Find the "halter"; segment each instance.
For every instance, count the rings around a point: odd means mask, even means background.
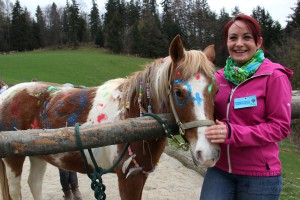
[[[215,125],[215,122],[211,120],[197,120],[189,122],[183,123],[180,120],[178,114],[175,109],[174,102],[171,95],[172,88],[171,79],[173,69],[172,71],[172,68],[170,73],[169,80],[169,90],[168,94],[170,103],[172,110],[172,112],[175,118],[177,124],[179,128],[179,132],[182,138],[184,139],[185,143],[181,143],[177,141],[174,142],[177,142],[181,147],[181,148],[187,151],[189,148],[189,143],[185,136],[185,130],[193,128]]]

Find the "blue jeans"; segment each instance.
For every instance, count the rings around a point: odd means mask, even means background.
[[[200,200],[278,200],[282,189],[282,176],[268,177],[257,177],[240,175],[236,175],[228,173],[213,167],[208,169],[205,176],[201,192]]]

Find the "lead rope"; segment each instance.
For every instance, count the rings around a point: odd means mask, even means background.
[[[109,168],[107,169],[103,169],[97,165],[97,163],[95,159],[91,150],[92,149],[88,149],[89,154],[94,166],[94,171],[92,174],[90,171],[87,159],[84,152],[81,139],[80,136],[79,127],[79,123],[75,123],[75,133],[77,145],[81,154],[87,173],[88,176],[91,180],[91,188],[94,192],[94,197],[98,200],[105,200],[106,196],[105,192],[106,186],[103,184],[102,175],[106,174],[110,172],[118,165],[125,154],[126,151],[129,146],[129,143],[126,144],[120,156],[116,162]]]
[[[189,147],[187,143],[183,143],[178,140],[174,135],[170,129],[166,122],[157,115],[152,113],[146,113],[142,116],[149,116],[155,119],[162,126],[164,130],[165,136],[171,139],[181,148],[185,151],[186,151],[190,148]]]

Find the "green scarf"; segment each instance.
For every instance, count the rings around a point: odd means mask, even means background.
[[[248,78],[252,76],[257,70],[261,64],[265,59],[263,50],[262,49],[258,49],[252,58],[245,64],[241,67],[235,66],[236,65],[234,60],[232,58],[228,57],[226,61],[226,65],[224,69],[225,77],[228,81],[236,85],[238,85],[244,81]]]

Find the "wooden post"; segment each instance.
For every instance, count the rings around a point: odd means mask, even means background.
[[[292,96],[292,119],[300,119],[300,96]]]
[[[42,130],[35,129],[15,131],[6,131],[0,132],[0,158],[4,157],[23,156],[54,154],[57,153],[78,150],[76,140],[74,127],[65,127],[67,128],[53,129],[40,129]],[[114,144],[153,139],[157,138],[166,137],[163,128],[154,118],[146,116],[148,117],[133,118],[119,121],[113,123],[109,123],[100,125],[82,126],[79,129],[83,147],[84,149],[105,146]],[[173,133],[174,134],[178,133],[178,127],[172,118],[172,114],[166,114],[164,115],[158,115],[166,122]]]
[[[16,131],[6,131],[0,132],[0,158],[5,157],[21,156],[42,155],[59,153],[78,150],[77,143],[76,145],[75,131],[74,127],[67,127],[69,128],[51,129],[43,129],[39,130],[35,129]],[[122,143],[144,140],[148,140],[158,138],[165,137],[164,131],[161,125],[156,120],[151,117],[142,117],[138,118],[133,118],[119,121],[114,123],[110,123],[99,125],[80,127],[80,133],[83,146],[84,149],[105,146]],[[292,119],[300,119],[300,96],[292,96]],[[167,123],[174,134],[178,134],[178,128],[171,114],[165,114],[163,115],[158,115]]]

